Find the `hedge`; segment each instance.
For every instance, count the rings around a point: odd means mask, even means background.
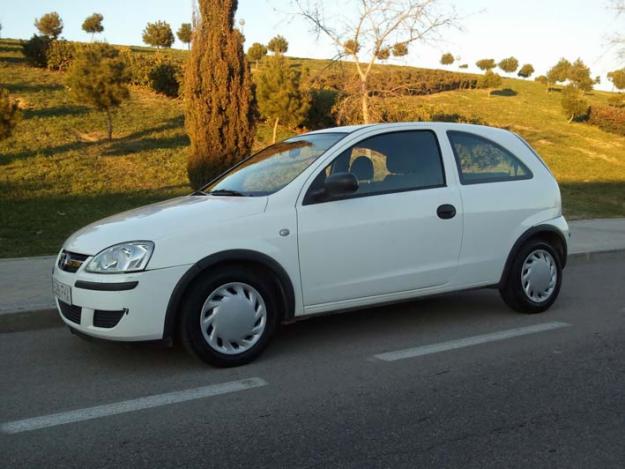
[[[590,124],[595,125],[608,132],[609,132],[625,136],[625,108],[619,107],[599,105],[593,105],[590,109],[588,121]]]
[[[368,80],[368,87],[373,96],[391,95],[402,96],[428,95],[446,91],[461,89],[474,89],[478,87],[479,76],[438,70],[404,70],[392,68],[388,70],[377,70],[371,73]],[[316,84],[321,88],[331,88],[343,91],[349,91],[345,86],[356,82],[356,77],[351,77],[346,71],[334,71],[317,80]]]

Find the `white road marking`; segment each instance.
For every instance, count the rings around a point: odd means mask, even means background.
[[[260,378],[255,377],[246,379],[167,393],[148,396],[114,403],[32,418],[4,423],[0,427],[0,432],[12,434],[36,430],[61,425],[141,410],[230,393],[268,385],[266,381]]]
[[[504,330],[492,333],[474,336],[428,345],[411,348],[374,355],[373,358],[384,361],[394,361],[408,358],[412,358],[466,347],[502,340],[561,328],[570,326],[570,323],[560,322],[549,322],[530,326]]]

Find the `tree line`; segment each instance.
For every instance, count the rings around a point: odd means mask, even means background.
[[[170,25],[165,21],[160,21],[153,22],[148,22],[142,33],[142,38],[145,44],[153,47],[162,48],[169,48],[175,43],[175,38]],[[63,22],[58,12],[49,12],[36,19],[34,24],[40,35],[45,37],[50,40],[56,40],[61,36],[64,26]],[[95,34],[103,33],[104,29],[103,22],[105,17],[100,13],[94,13],[83,20],[82,30],[91,35],[93,40]],[[192,23],[182,23],[176,33],[179,40],[189,48],[192,40],[193,32]]]

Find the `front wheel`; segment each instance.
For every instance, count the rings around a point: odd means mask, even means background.
[[[199,279],[190,290],[181,312],[180,335],[186,348],[205,362],[218,366],[237,366],[250,362],[264,350],[278,323],[276,304],[272,288],[269,283],[254,271],[240,267],[226,267],[221,272]]]
[[[539,240],[527,242],[518,252],[512,264],[506,281],[500,288],[500,293],[504,301],[508,306],[517,311],[530,314],[544,312],[556,301],[561,286],[562,278],[561,262],[557,253],[550,244]]]

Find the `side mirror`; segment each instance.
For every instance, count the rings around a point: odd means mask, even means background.
[[[352,173],[346,172],[340,172],[331,175],[326,178],[324,185],[325,193],[324,195],[331,198],[339,197],[351,194],[357,191],[359,186],[357,178]]]

